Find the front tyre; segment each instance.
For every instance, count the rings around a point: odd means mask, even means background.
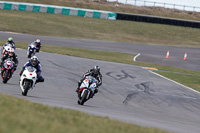
[[[9,72],[7,71],[5,71],[3,75],[3,83],[7,83],[7,82],[9,79]]]
[[[25,96],[27,95],[30,85],[30,82],[26,81],[25,80],[24,87],[24,92],[22,92],[22,95]]]
[[[88,91],[84,91],[84,93],[80,100],[80,105],[83,105],[87,100]]]

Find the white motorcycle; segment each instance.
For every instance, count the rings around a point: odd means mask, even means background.
[[[30,66],[26,67],[25,68],[25,69],[22,74],[20,78],[20,87],[22,91],[22,95],[25,96],[26,96],[29,90],[30,90],[31,88],[32,90],[35,85],[37,77],[36,69],[34,67]]]
[[[78,104],[82,105],[93,96],[94,91],[97,86],[97,81],[94,77],[90,76],[86,76],[86,77],[81,84],[79,89],[78,92],[78,93],[81,95],[77,97],[79,97]]]

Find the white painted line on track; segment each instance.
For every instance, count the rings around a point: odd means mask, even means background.
[[[140,54],[139,52],[133,59],[133,61],[136,61],[136,58],[141,55]]]
[[[150,70],[149,71],[149,72],[154,74],[165,79],[177,84],[188,89],[197,93],[200,94],[200,92],[197,91],[189,87],[179,83],[175,81],[161,75],[154,72]]]

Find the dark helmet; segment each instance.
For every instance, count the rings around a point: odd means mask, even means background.
[[[32,65],[32,66],[36,66],[38,62],[38,58],[36,56],[32,56],[30,62]]]
[[[9,37],[8,40],[8,42],[13,42],[13,41],[12,37]]]
[[[100,71],[100,67],[98,66],[94,66],[93,68],[94,74],[98,74]]]

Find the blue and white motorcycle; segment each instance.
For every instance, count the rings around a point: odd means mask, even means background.
[[[28,58],[30,58],[35,55],[36,51],[36,45],[32,43],[28,46],[28,49],[27,54]]]
[[[82,83],[81,83],[80,87],[78,91],[78,95],[79,101],[78,99],[78,104],[82,105],[88,100],[93,97],[95,89],[96,89],[97,85],[97,81],[94,77],[90,76],[86,76]]]

